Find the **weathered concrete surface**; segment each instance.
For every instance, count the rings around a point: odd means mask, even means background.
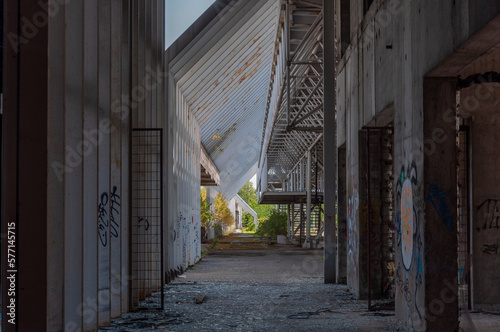
[[[416,295],[418,289],[425,288],[425,305],[418,296],[410,301],[412,305],[406,315],[411,315],[414,328],[422,331],[424,324],[419,315],[425,311],[425,323],[428,331],[445,329],[458,330],[459,326],[457,272],[457,210],[456,206],[457,188],[456,128],[454,122],[447,121],[443,114],[456,110],[456,79],[445,79],[425,78],[424,83],[424,137],[427,142],[434,142],[426,152],[424,158],[424,175],[425,221],[416,213],[414,218],[405,218],[405,198],[413,195],[415,203],[418,193],[418,180],[411,193],[411,181],[403,187],[401,197],[401,229],[403,251],[406,244],[411,243],[409,257],[413,256],[409,266],[405,266],[404,276],[409,279]],[[415,236],[407,239],[409,226],[413,228]],[[407,222],[412,219],[413,226]],[[425,245],[421,243],[423,237]],[[422,226],[424,230],[422,238]]]
[[[322,250],[305,250],[291,246],[279,246],[274,244],[268,249],[227,249],[227,245],[220,246],[204,257],[201,263],[186,272],[184,278],[180,278],[165,287],[166,308],[164,313],[137,313],[125,315],[125,319],[114,321],[111,328],[102,329],[102,331],[145,331],[154,330],[173,331],[362,331],[398,331],[393,312],[368,313],[366,302],[356,300],[344,285],[323,284]],[[203,304],[195,304],[195,297],[202,294],[208,297]],[[230,242],[241,241],[239,247],[245,247],[245,234]],[[316,314],[300,314],[305,312]]]
[[[500,86],[490,84],[482,84],[461,91],[461,100],[479,100],[475,105],[469,103],[464,105],[464,115],[470,122],[471,133],[472,183],[472,194],[473,224],[471,232],[473,247],[473,287],[474,309],[500,313],[500,287],[498,283],[500,276],[500,241],[500,166],[500,152],[498,148],[498,143],[500,123],[500,114],[497,107],[500,95]],[[476,96],[482,96],[481,100]]]
[[[346,149],[344,147],[338,149],[338,204],[338,220],[337,249],[338,257],[337,262],[337,283],[343,284],[347,284],[347,203],[346,172]]]

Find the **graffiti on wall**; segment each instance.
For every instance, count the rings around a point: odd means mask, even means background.
[[[116,186],[114,186],[110,194],[110,233],[111,237],[113,237],[118,238],[119,234],[119,230],[120,226],[118,218],[119,216],[119,209],[121,205],[121,197],[118,195]]]
[[[179,238],[181,231],[181,221],[185,219],[183,216],[182,212],[179,212],[179,213],[176,219],[174,231],[174,242]]]
[[[420,320],[423,317],[417,303],[419,291],[423,283],[423,244],[419,221],[418,196],[416,193],[419,187],[416,162],[412,162],[409,166],[401,168],[401,172],[396,185],[396,192],[395,231],[397,238],[397,244],[401,249],[403,267],[399,263],[396,272],[397,293],[399,298],[407,303],[408,307],[413,307]]]
[[[447,193],[439,188],[439,186],[435,184],[430,184],[428,192],[427,199],[432,205],[439,217],[449,230],[453,230],[454,220],[449,204],[447,202]]]
[[[400,264],[398,264],[398,268],[396,272],[396,281],[398,293],[399,296],[404,299],[407,304],[409,305],[412,299],[411,285],[410,284],[409,278],[404,279]]]
[[[119,220],[119,210],[121,202],[120,196],[117,192],[117,188],[115,185],[109,195],[107,192],[102,193],[99,200],[98,205],[98,235],[99,241],[105,248],[108,244],[110,238],[118,238],[120,225]],[[108,204],[109,206],[109,213],[108,210]]]
[[[479,217],[483,224],[475,229],[479,232],[494,229],[500,229],[500,200],[494,199],[488,199],[481,204],[477,207],[478,213],[478,219]]]
[[[98,234],[99,240],[102,246],[106,247],[108,243],[108,234],[109,222],[108,215],[107,206],[109,202],[109,198],[107,193],[101,194],[98,206]]]
[[[403,184],[401,195],[401,204],[400,208],[401,214],[401,227],[402,239],[401,248],[403,260],[403,263],[406,269],[409,270],[411,265],[413,254],[413,245],[414,225],[413,202],[413,196],[412,185],[410,179],[406,179]]]
[[[148,231],[150,226],[150,224],[148,220],[144,218],[140,217],[138,219],[138,226],[136,227],[141,228],[141,227],[145,230],[143,231]]]
[[[396,190],[396,197],[397,201],[396,207],[400,207],[396,210],[395,221],[395,232],[396,230],[398,244],[401,248],[403,264],[406,270],[410,270],[414,254],[415,244],[415,238],[417,234],[417,218],[414,197],[414,187],[418,185],[416,165],[413,163],[406,169],[403,167],[401,171],[401,175],[398,179]]]
[[[488,244],[484,244],[483,247],[483,253],[489,255],[493,255],[498,256],[500,253],[500,240],[496,239],[498,240],[494,243]]]
[[[195,247],[194,256],[194,261],[190,262],[193,264],[196,263],[199,259],[199,255],[197,254],[201,252],[201,247],[200,228],[200,223],[195,223],[194,221],[194,217],[192,217],[192,224],[194,236],[194,238],[193,242]]]

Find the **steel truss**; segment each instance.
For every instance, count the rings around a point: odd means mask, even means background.
[[[306,224],[304,236],[298,237],[308,243],[323,233],[322,219],[323,181],[323,141],[324,57],[323,30],[324,22],[322,0],[301,1],[297,0],[282,0],[281,25],[277,38],[274,71],[274,84],[270,89],[267,113],[262,142],[259,179],[259,194],[267,192],[296,193],[287,203],[291,212],[298,209],[297,204],[304,205],[299,214],[289,215],[291,221],[289,236],[294,238],[302,225]]]

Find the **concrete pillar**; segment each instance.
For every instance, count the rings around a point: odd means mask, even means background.
[[[340,284],[347,284],[347,191],[346,182],[347,178],[346,159],[346,148],[339,148],[338,161],[338,214],[337,227],[338,231],[337,236],[337,275],[336,282]]]
[[[84,181],[83,186],[84,198],[83,221],[83,251],[86,253],[83,256],[83,298],[85,302],[84,310],[91,308],[92,315],[85,316],[82,323],[82,331],[90,331],[96,329],[98,325],[97,318],[98,313],[97,308],[98,302],[97,298],[98,290],[98,267],[96,263],[98,255],[98,230],[96,226],[96,216],[98,216],[98,198],[99,196],[97,184],[98,172],[98,152],[96,148],[90,155],[85,158],[83,164],[84,178],[93,180]],[[98,117],[96,112],[98,96],[98,88],[95,83],[98,79],[98,9],[98,4],[96,0],[91,1],[84,1],[83,13],[85,30],[83,44],[85,45],[83,59],[84,64],[83,68],[84,74],[86,79],[83,84],[84,97],[83,112],[83,129],[88,132],[98,127]]]
[[[456,153],[456,132],[455,121],[449,121],[445,114],[455,114],[456,106],[456,78],[444,79],[425,78],[424,83],[424,143],[426,141],[424,159],[424,178],[420,185],[424,187],[423,193],[425,201],[425,215],[424,234],[420,234],[420,229],[416,229],[413,239],[417,240],[422,239],[425,248],[418,248],[415,242],[405,255],[409,258],[408,263],[404,262],[411,279],[415,276],[415,283],[411,282],[414,287],[425,287],[425,303],[416,303],[417,312],[409,312],[413,319],[422,314],[428,331],[447,330],[458,330],[457,244],[456,209],[457,182],[456,171],[457,158]],[[407,188],[403,187],[403,197],[408,192],[407,198],[411,198],[411,190],[409,184]],[[405,240],[405,230],[403,224],[403,244]],[[397,308],[405,304],[396,302]],[[401,202],[402,211],[405,202]],[[412,302],[421,300],[412,298]],[[423,257],[423,265],[419,260]],[[415,187],[413,194],[417,192]]]
[[[111,91],[111,84],[110,80],[111,70],[110,54],[111,48],[111,37],[110,33],[111,21],[111,9],[110,2],[99,1],[98,12],[98,40],[99,44],[98,55],[98,123],[102,121],[109,121],[110,117],[110,110],[109,106],[111,103],[110,95]],[[111,240],[109,227],[107,230],[100,230],[99,234],[98,255],[98,311],[99,309],[98,320],[99,326],[108,326],[111,320],[110,303],[111,294],[110,291],[110,268]],[[110,187],[110,137],[109,132],[103,132],[102,141],[99,146],[98,163],[98,215],[104,217],[109,223],[110,209],[110,199],[109,195]]]
[[[304,243],[304,247],[309,248],[311,247],[311,241],[310,237],[311,229],[311,210],[312,190],[311,171],[312,155],[311,151],[308,151],[307,154],[306,177],[306,188],[307,192],[306,205],[306,220],[305,218],[306,226],[306,238]]]
[[[69,196],[64,200],[64,220],[70,221],[65,223],[64,232],[64,253],[65,259],[64,292],[68,299],[63,303],[64,313],[64,329],[82,328],[83,323],[82,318],[77,309],[84,299],[82,290],[83,278],[83,249],[81,243],[82,232],[84,232],[84,197],[85,193],[82,189],[84,184],[84,166],[80,162],[72,171],[65,174],[63,183],[64,189],[61,197]],[[63,44],[59,45],[63,56],[73,60],[65,63],[64,75],[60,78],[64,84],[65,88],[82,86],[83,74],[84,53],[81,48],[84,39],[83,8],[83,1],[69,2],[65,7],[65,22],[72,21],[74,25],[66,27]],[[65,93],[60,101],[64,103],[64,120],[55,120],[54,125],[60,128],[65,137],[64,142],[65,146],[76,147],[83,140],[82,129],[85,120],[82,115],[84,110],[84,90],[80,89],[74,89],[74,93]],[[97,208],[92,216],[94,229],[97,214]],[[60,31],[54,31],[50,34],[56,38],[60,36]],[[56,141],[59,135],[54,130],[50,133],[56,135],[52,138]],[[60,64],[55,63],[51,67],[51,71],[56,69]],[[53,52],[57,52],[54,44]],[[61,19],[56,15],[55,20]],[[96,195],[91,199],[96,200]],[[48,141],[52,142],[51,136]]]
[[[5,64],[4,78],[5,100],[3,117],[4,123],[4,148],[5,165],[2,182],[4,196],[3,209],[3,234],[18,236],[10,244],[15,253],[15,263],[11,266],[7,266],[9,242],[3,241],[2,307],[4,315],[2,319],[2,331],[45,331],[47,327],[47,312],[62,315],[61,310],[53,311],[47,308],[48,262],[48,243],[47,239],[48,213],[47,199],[40,199],[47,196],[48,183],[47,179],[48,83],[48,59],[47,55],[48,39],[48,25],[42,25],[27,43],[20,43],[26,36],[17,36],[19,20],[26,17],[31,18],[41,10],[35,1],[8,1],[4,4],[6,11],[4,15],[5,25],[4,36],[14,37],[14,44],[5,39],[4,58]],[[15,320],[9,323],[9,307],[11,301],[15,301]],[[60,269],[54,277],[57,282],[55,292],[61,292]],[[15,283],[15,296],[9,294],[10,282],[6,281],[9,276]],[[62,256],[54,257],[60,264]],[[19,48],[15,41],[19,39]]]
[[[325,238],[324,247],[324,283],[336,283],[336,230],[337,230],[335,222],[337,213],[336,205],[337,201],[336,196],[337,157],[336,102],[336,62],[335,33],[335,1],[323,0],[324,16],[324,114],[324,130],[323,135],[324,145],[324,206],[325,210],[324,221]]]
[[[291,226],[292,220],[290,205],[292,204],[288,203],[287,206],[287,235],[289,239],[291,237],[292,231],[293,226]]]

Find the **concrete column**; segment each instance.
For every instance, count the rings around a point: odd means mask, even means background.
[[[3,117],[4,121],[4,148],[5,165],[2,184],[4,197],[3,224],[2,235],[15,235],[15,241],[3,241],[2,273],[3,302],[2,331],[47,331],[48,297],[47,286],[48,276],[48,247],[53,244],[48,242],[48,208],[47,193],[48,186],[47,171],[48,158],[47,151],[48,123],[48,24],[40,26],[34,35],[25,30],[18,37],[18,27],[22,26],[21,18],[32,18],[40,12],[40,7],[35,1],[6,1],[4,14],[5,26],[4,36],[11,36],[5,40],[4,57],[4,78],[5,100]],[[55,292],[61,292],[60,269],[49,275],[56,278]],[[12,265],[8,266],[9,245],[16,258]],[[11,285],[7,277],[15,282],[15,295],[9,295],[8,291]],[[11,301],[15,301],[15,317],[8,314]],[[59,255],[54,258],[60,263],[62,257]],[[60,316],[62,311],[49,311]],[[60,245],[60,239],[56,240],[54,246]],[[19,45],[10,41],[19,39]],[[14,324],[9,323],[9,318]],[[49,229],[55,225],[51,224]]]
[[[446,121],[450,118],[444,114],[455,114],[456,106],[456,79],[441,79],[425,78],[424,83],[424,143],[426,141],[424,159],[424,178],[420,185],[424,187],[423,193],[425,201],[425,215],[424,234],[418,234],[421,230],[417,229],[413,239],[423,238],[425,249],[417,252],[410,248],[410,274],[416,273],[416,283],[419,283],[419,274],[423,272],[423,280],[425,291],[425,303],[416,303],[417,308],[425,321],[427,331],[450,330],[458,330],[457,242],[456,213],[457,178],[456,173],[456,132],[455,121]],[[418,260],[412,258],[423,256],[423,267]],[[416,312],[411,312],[412,318],[418,317]]]
[[[111,133],[111,177],[109,194],[110,204],[110,248],[111,252],[110,261],[110,290],[111,294],[110,305],[110,312],[111,318],[117,318],[121,316],[121,297],[122,293],[121,282],[121,252],[122,248],[121,243],[122,238],[120,230],[122,224],[121,207],[122,201],[121,201],[123,186],[121,183],[122,176],[121,171],[122,165],[127,163],[127,159],[122,160],[122,132],[120,116],[117,112],[111,112],[111,122],[115,129]],[[121,76],[122,36],[121,32],[122,18],[122,4],[121,0],[111,0],[111,27],[110,29],[111,59],[110,63],[111,67],[111,102],[121,99],[122,89],[120,82]]]
[[[346,148],[339,148],[338,161],[338,221],[337,246],[337,275],[336,282],[340,284],[347,284],[347,189],[346,182],[347,178],[346,161]]]
[[[99,44],[98,53],[98,124],[110,120],[110,112],[111,98],[110,100],[111,86],[110,78],[111,72],[111,60],[110,56],[111,46],[111,38],[110,34],[111,22],[111,7],[110,2],[99,1],[98,11],[98,40]],[[110,242],[111,238],[109,229],[99,232],[98,257],[99,262],[98,269],[98,322],[99,326],[108,326],[111,320],[110,303],[111,296],[110,289],[110,281],[111,247]],[[111,142],[109,132],[103,132],[102,141],[99,145],[98,150],[98,215],[104,217],[109,224],[110,208],[110,145]]]
[[[98,327],[97,316],[98,272],[97,268],[98,246],[98,230],[96,226],[98,215],[98,188],[97,184],[98,172],[98,149],[94,148],[90,155],[86,156],[83,163],[83,177],[88,180],[83,182],[84,203],[83,214],[83,253],[83,285],[82,290],[85,303],[83,309],[89,309],[89,314],[83,318],[83,331],[92,331]],[[84,98],[83,109],[83,128],[87,133],[98,128],[97,104],[98,96],[98,88],[96,83],[98,79],[98,4],[96,0],[83,1],[83,12],[85,32],[83,42],[83,68],[85,79],[83,83]]]
[[[323,0],[324,16],[324,106],[324,131],[323,135],[324,145],[324,202],[325,214],[324,219],[325,240],[324,244],[325,248],[324,253],[324,283],[335,283],[336,279],[336,225],[335,223],[337,211],[336,204],[336,177],[337,173],[336,168],[337,156],[336,103],[336,67],[335,29],[336,1]]]
[[[130,232],[130,185],[130,164],[131,160],[130,153],[130,126],[131,118],[130,113],[125,116],[121,115],[121,205],[120,220],[121,248],[120,257],[121,265],[120,272],[121,302],[121,312],[127,312],[129,308],[129,282],[131,273],[129,268],[130,248],[129,238]],[[122,8],[121,47],[120,51],[122,56],[121,67],[121,75],[120,79],[121,85],[121,95],[130,95],[130,35],[129,31],[130,25],[130,11],[129,13],[130,0],[121,0]],[[123,110],[126,101],[122,101],[121,106]]]
[[[310,242],[311,220],[311,206],[312,192],[311,171],[312,155],[311,151],[308,151],[307,154],[306,177],[306,188],[307,192],[306,209],[306,239],[304,243],[304,247],[310,248],[311,244]]]
[[[83,250],[81,240],[83,229],[84,192],[82,191],[83,183],[83,171],[82,162],[72,166],[72,171],[65,174],[63,183],[64,191],[60,197],[57,193],[56,198],[64,198],[64,216],[65,224],[64,231],[65,245],[60,250],[64,248],[65,261],[64,266],[65,270],[64,281],[64,301],[62,305],[64,309],[64,328],[68,330],[82,328],[82,317],[78,311],[78,307],[82,303],[83,297],[82,287],[83,281]],[[69,147],[78,147],[83,139],[82,131],[83,125],[83,91],[82,87],[83,77],[83,53],[82,49],[84,34],[82,9],[83,11],[83,1],[75,1],[65,5],[65,22],[72,22],[71,26],[66,23],[64,44],[60,45],[65,58],[71,58],[72,62],[66,61],[64,68],[64,75],[61,79],[65,87],[65,92],[60,101],[64,106],[64,117],[54,123],[54,129],[49,133],[55,137],[49,137],[49,142],[59,138],[56,128],[60,130],[64,136],[64,146]],[[50,69],[51,75],[53,70],[57,72],[60,63],[55,63]],[[53,31],[50,35],[57,39],[61,35],[60,31]],[[92,217],[95,226],[96,213]],[[53,111],[57,114],[59,110],[51,109]],[[57,14],[54,19],[60,19]],[[58,52],[53,47],[51,51]],[[70,89],[74,93],[67,93]],[[61,299],[52,299],[57,302]],[[56,101],[55,96],[52,101]],[[66,155],[70,151],[65,151]],[[53,193],[49,192],[49,197]],[[49,147],[53,146],[50,142]]]
[[[289,239],[291,236],[292,229],[291,224],[291,219],[292,221],[291,214],[290,203],[288,203],[287,206],[287,232]]]

